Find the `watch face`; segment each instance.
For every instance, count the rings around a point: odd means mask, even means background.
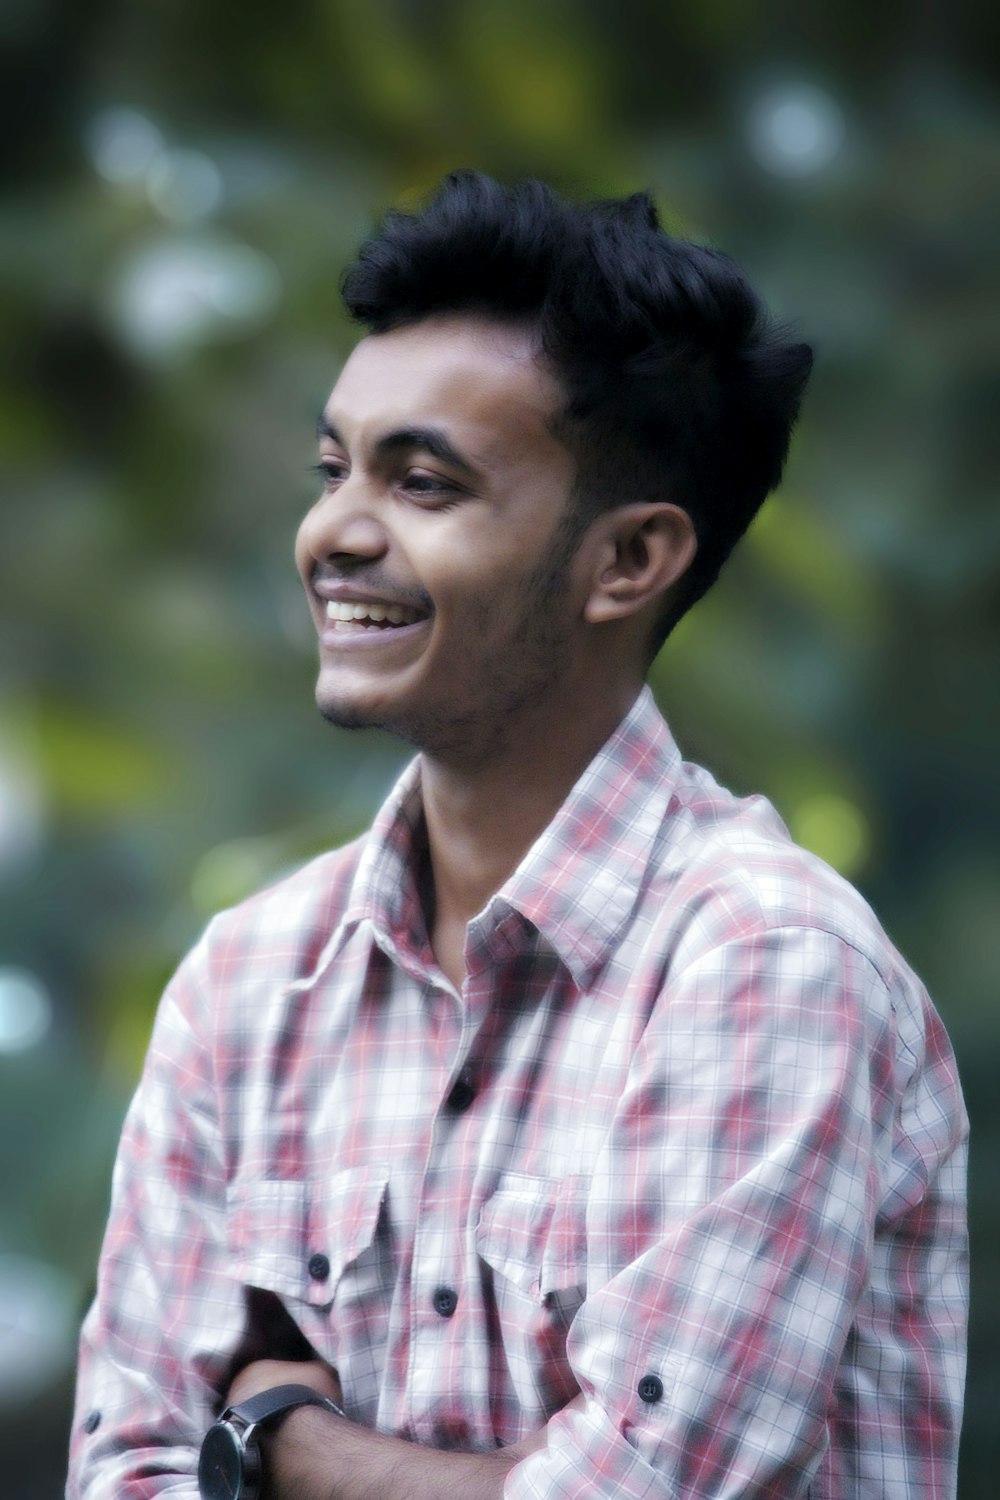
[[[244,1448],[241,1438],[228,1423],[218,1422],[208,1430],[201,1447],[198,1472],[199,1493],[203,1500],[249,1500],[250,1492],[244,1481]]]

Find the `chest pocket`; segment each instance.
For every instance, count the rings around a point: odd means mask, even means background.
[[[386,1244],[379,1245],[379,1223],[388,1184],[387,1170],[367,1165],[340,1171],[324,1183],[289,1180],[260,1180],[233,1185],[228,1206],[228,1233],[234,1273],[243,1284],[271,1291],[284,1298],[318,1310],[331,1305],[342,1282],[349,1281],[355,1294],[373,1290],[372,1281],[379,1282],[385,1274]]]
[[[510,1174],[502,1179],[499,1188],[482,1208],[476,1238],[477,1252],[499,1276],[538,1303],[550,1305],[555,1301],[581,1301],[585,1293],[587,1277],[586,1208],[586,1179],[576,1177],[558,1181]]]
[[[567,1357],[567,1338],[572,1321],[587,1291],[586,1184],[580,1177],[562,1181],[507,1175],[482,1209],[476,1233],[476,1250],[486,1268],[489,1285],[486,1295],[492,1300],[509,1380],[524,1416],[538,1426],[577,1392],[577,1383]]]

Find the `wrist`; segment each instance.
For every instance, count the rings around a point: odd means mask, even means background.
[[[340,1411],[312,1405],[304,1405],[293,1410],[272,1430],[264,1433],[262,1445],[264,1468],[267,1484],[264,1500],[335,1500],[344,1481],[341,1464],[348,1465],[352,1462],[345,1450],[350,1444],[350,1435],[364,1432]]]
[[[300,1408],[319,1408],[339,1422],[347,1420],[337,1403],[308,1385],[284,1384],[259,1392],[227,1407],[205,1435],[199,1456],[198,1483],[201,1500],[230,1500],[234,1495],[243,1500],[261,1500],[263,1484],[263,1453],[266,1437],[274,1435],[284,1421]]]

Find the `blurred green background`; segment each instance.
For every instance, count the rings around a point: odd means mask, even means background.
[[[343,263],[387,204],[413,201],[454,165],[545,176],[571,195],[618,194],[650,185],[672,231],[717,244],[741,259],[777,311],[817,344],[818,365],[786,478],[712,596],[688,618],[654,669],[655,688],[685,751],[737,788],[769,793],[797,836],[858,882],[935,996],[959,1051],[973,1122],[974,1306],[962,1497],[991,1500],[998,1490],[1000,1117],[998,693],[1000,513],[993,494],[998,444],[1000,137],[995,76],[1000,11],[933,0],[883,6],[555,0],[246,0],[237,9],[217,0],[12,0],[3,17],[2,415],[5,472],[0,821],[0,1463],[21,1500],[61,1493],[76,1326],[91,1289],[115,1141],[163,981],[212,911],[366,823],[405,753],[388,739],[334,733],[312,708],[314,642],[290,561],[295,522],[311,497],[312,423],[351,341],[336,290]]]

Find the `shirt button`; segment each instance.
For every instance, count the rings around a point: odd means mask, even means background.
[[[433,1295],[433,1305],[436,1312],[443,1318],[450,1318],[457,1308],[458,1298],[457,1294],[451,1287],[441,1286],[436,1289]]]
[[[470,1080],[464,1075],[458,1079],[448,1095],[446,1101],[446,1107],[453,1113],[461,1113],[467,1109],[475,1097],[475,1089]]]
[[[329,1258],[323,1252],[318,1252],[311,1255],[308,1262],[308,1274],[315,1281],[322,1282],[328,1279],[331,1268]]]
[[[640,1381],[637,1388],[639,1397],[644,1403],[653,1404],[659,1401],[664,1393],[664,1386],[662,1381],[656,1374],[647,1374]]]
[[[95,1432],[100,1424],[101,1420],[101,1412],[98,1410],[92,1410],[85,1419],[82,1425],[84,1433],[89,1435]]]

